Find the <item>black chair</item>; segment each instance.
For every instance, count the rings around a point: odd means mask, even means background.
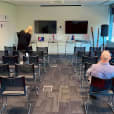
[[[37,96],[38,94],[38,87],[36,86],[36,82],[37,78],[36,80],[36,75],[34,67],[34,64],[15,64],[15,72],[16,76],[23,76],[23,74],[25,78],[28,84],[28,85],[33,86],[35,86]]]
[[[111,64],[113,64],[114,62],[114,58],[113,56],[109,62]]]
[[[16,76],[23,75],[25,75],[25,78],[32,79],[36,79],[34,68],[34,64],[15,64],[15,70]]]
[[[89,63],[93,64],[97,63],[98,59],[98,57],[96,56],[90,57],[92,56],[82,56],[82,64],[84,64],[88,62]]]
[[[109,50],[113,58],[114,56],[114,47],[105,47],[105,50]]]
[[[6,46],[5,45],[4,50],[13,51],[17,50],[16,49],[16,46],[10,47]]]
[[[112,79],[102,79],[92,76],[90,88],[88,94],[88,98],[86,102],[85,103],[85,108],[86,114],[88,113],[89,98],[89,96],[96,96],[94,97],[103,96],[108,96],[109,99],[107,99],[111,101],[109,102],[111,103],[107,102],[108,105],[109,103],[111,107],[112,103],[113,100],[112,99],[110,100],[110,98],[113,98],[114,94],[113,90],[112,92],[112,86],[113,88],[112,83]],[[100,103],[100,100],[99,101]]]
[[[23,63],[28,64],[40,65],[39,64],[39,57],[37,56],[23,56]]]
[[[13,51],[16,51],[16,47],[15,46],[11,47],[9,47],[5,46],[4,49],[4,55],[7,56],[13,56]]]
[[[4,56],[19,56],[19,52],[15,50],[11,52],[7,52],[9,51],[7,50],[4,51]]]
[[[82,64],[80,66],[80,71],[82,71],[84,67],[85,63],[96,64],[98,60],[98,57],[96,56],[91,57],[93,56],[82,56]]]
[[[40,76],[40,68],[41,66],[39,62],[39,57],[37,56],[29,56],[29,64],[34,64],[34,65],[36,69],[37,70],[38,70],[38,72],[39,78]],[[37,71],[36,71],[36,72],[37,72]]]
[[[80,58],[83,58],[81,57],[85,55],[85,47],[75,47],[74,49],[74,53],[76,64],[77,64],[79,60],[80,63]]]
[[[100,57],[101,53],[101,47],[90,47],[89,52],[89,56],[96,56]]]
[[[48,64],[49,62],[48,49],[48,48],[49,47],[36,47],[36,49],[38,53],[39,59],[41,55],[41,58],[43,55],[45,63],[47,62]]]
[[[43,51],[45,55],[46,53],[48,56],[48,47],[35,47],[37,48],[37,52]]]
[[[2,60],[4,64],[15,65],[13,64],[18,64],[19,62],[19,60],[18,56],[2,56]]]
[[[10,72],[9,65],[7,64],[0,64],[0,77],[9,77],[10,76]]]
[[[38,56],[38,52],[36,51],[30,51],[28,52],[29,56]]]
[[[1,85],[0,94],[2,97],[3,104],[2,111],[4,112],[5,111],[8,104],[7,99],[8,96],[12,96],[14,99],[14,96],[18,96],[16,97],[21,96],[27,96],[27,101],[28,105],[27,109],[28,107],[28,114],[30,114],[31,105],[28,100],[29,100],[28,97],[27,93],[28,95],[28,90],[25,83],[25,78],[23,77],[19,77],[13,78],[9,77],[11,78],[1,78],[0,76],[0,81]],[[6,102],[4,103],[3,97],[7,98],[6,99]]]
[[[29,56],[29,64],[39,65],[39,60],[38,56]]]

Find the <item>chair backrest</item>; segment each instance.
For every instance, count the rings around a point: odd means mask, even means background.
[[[86,74],[86,72],[92,64],[87,62],[84,64],[84,71]]]
[[[92,52],[97,51],[101,51],[101,47],[90,47],[89,51]]]
[[[11,47],[6,46],[5,45],[4,50],[12,51],[16,50],[16,47],[15,46]]]
[[[112,89],[114,93],[114,78],[112,78]]]
[[[90,57],[92,56],[82,56],[82,64],[89,63],[93,64],[97,63],[98,59],[98,57],[96,56]]]
[[[4,48],[5,56],[9,56],[7,55],[12,56],[13,55],[13,51],[16,51],[16,47],[15,46],[11,47],[10,47],[5,46]]]
[[[96,56],[100,57],[101,53],[101,47],[90,47],[89,52],[89,56]]]
[[[114,63],[114,58],[113,56],[109,62],[112,64]]]
[[[29,51],[28,54],[29,52],[29,56],[38,56],[38,52],[36,51]]]
[[[34,64],[15,64],[15,70],[16,76],[23,75],[27,75],[29,79],[29,75],[31,77],[30,75],[34,76],[32,77],[35,78]]]
[[[13,56],[19,56],[19,51],[14,50],[13,52]]]
[[[109,50],[112,55],[113,58],[114,56],[114,47],[105,47],[105,50]]]
[[[24,91],[25,92],[26,91],[25,84],[25,78],[23,77],[10,78],[12,77],[8,78],[6,78],[0,77],[1,89],[2,93],[4,91]]]
[[[15,65],[13,64],[18,64],[19,63],[19,59],[18,56],[3,56],[2,59],[4,64]]]
[[[90,88],[90,91],[94,92],[106,90],[111,90],[112,84],[112,79],[102,79],[92,76]]]
[[[0,76],[10,76],[10,74],[9,65],[7,64],[0,64]]]
[[[38,56],[29,56],[29,64],[31,64],[38,65],[39,61],[39,60]]]
[[[43,52],[48,54],[48,47],[35,47],[37,48],[37,52],[43,51]]]
[[[80,52],[84,53],[85,55],[85,47],[74,47],[74,55],[76,55]]]
[[[19,52],[15,50],[10,52],[7,50],[4,51],[4,56],[19,56]]]

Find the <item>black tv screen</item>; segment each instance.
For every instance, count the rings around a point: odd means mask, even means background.
[[[35,25],[35,33],[44,33],[51,34],[56,33],[56,21],[35,21],[34,25],[35,23],[34,27]]]
[[[88,21],[66,21],[65,24],[65,33],[68,34],[87,34],[88,32]]]

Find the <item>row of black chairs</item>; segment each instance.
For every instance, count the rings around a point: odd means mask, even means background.
[[[40,82],[36,80],[39,79],[38,75],[35,71],[35,69],[34,64],[15,64],[14,76],[10,76],[10,69],[8,64],[0,64],[0,86],[1,84],[0,90],[0,94],[2,97],[2,101],[3,101],[3,97],[6,97],[6,101],[5,103],[3,102],[3,107],[1,111],[3,111],[7,105],[7,97],[10,96],[26,96],[27,94],[27,100],[29,108],[28,113],[29,114],[30,114],[31,103],[29,102],[29,98],[28,89],[30,92],[31,88],[32,90],[34,89],[37,96],[39,91],[38,85],[38,82]]]
[[[46,50],[34,51],[30,50],[28,51],[24,51],[23,62],[23,64],[19,64],[21,60],[19,54],[14,54],[15,51],[16,52],[20,53],[20,52],[15,50],[15,49],[12,51],[14,53],[9,53],[8,51],[5,52],[7,56],[3,56],[2,58],[3,64],[0,64],[0,83],[1,87],[0,90],[0,94],[2,97],[3,104],[3,108],[2,108],[0,113],[4,113],[4,110],[7,105],[7,98],[9,96],[27,96],[27,103],[28,109],[27,113],[30,114],[31,110],[31,104],[29,100],[29,97],[28,90],[35,89],[35,92],[37,96],[39,91],[38,85],[37,87],[40,77],[39,73],[38,71],[38,75],[36,71],[35,72],[36,65],[40,70],[40,65],[42,64],[44,65],[46,61],[48,64],[48,50],[46,47]],[[6,103],[4,103],[3,97],[5,97],[6,99]],[[12,64],[14,69],[12,73],[11,68]],[[13,73],[13,75],[10,74]],[[26,55],[28,56],[25,56]]]
[[[4,50],[4,55],[7,56],[14,56],[18,55],[19,57],[19,52],[14,45],[14,47],[6,47],[5,45]],[[48,47],[36,47],[36,50],[37,54],[40,54],[42,51],[44,55],[45,53],[45,55],[48,54]],[[27,52],[31,54],[33,54],[32,51],[33,51],[31,47],[29,50],[23,50],[22,52],[26,53]]]

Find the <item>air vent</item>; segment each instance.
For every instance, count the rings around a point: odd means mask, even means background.
[[[72,7],[81,6],[83,5],[40,5],[40,7],[67,7],[71,6]]]

